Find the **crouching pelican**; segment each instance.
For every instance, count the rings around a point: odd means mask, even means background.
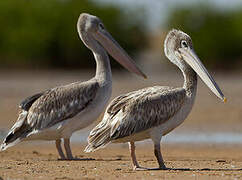
[[[24,140],[55,140],[58,152],[61,159],[66,159],[71,160],[73,158],[70,146],[70,138],[73,132],[86,127],[96,120],[105,107],[111,95],[112,87],[112,77],[110,64],[108,55],[106,51],[116,60],[130,71],[135,73],[141,76],[146,77],[139,69],[134,62],[124,50],[119,45],[106,30],[101,20],[97,17],[84,13],[80,15],[77,24],[77,28],[80,38],[89,49],[93,52],[96,62],[96,73],[95,77],[85,82],[77,82],[47,90],[27,98],[20,105],[20,112],[17,121],[10,130],[3,142],[0,148],[0,150],[4,150]],[[61,139],[64,138],[64,147],[66,151],[66,157],[64,154],[61,147]],[[74,119],[70,119],[75,116],[78,117]]]
[[[136,159],[134,142],[151,138],[154,144],[154,153],[159,164],[159,169],[166,169],[160,150],[160,143],[161,137],[165,135],[181,124],[187,117],[191,110],[195,100],[197,85],[197,73],[205,83],[211,90],[215,94],[224,101],[226,100],[219,87],[198,58],[193,48],[191,38],[182,31],[173,29],[168,34],[164,43],[164,48],[165,54],[170,61],[180,68],[184,77],[184,82],[183,87],[178,88],[159,86],[150,87],[118,96],[108,105],[103,119],[89,134],[87,147],[85,148],[85,152],[91,152],[104,147],[111,142],[116,143],[120,143],[129,142],[129,146],[134,170],[147,169],[140,167]]]

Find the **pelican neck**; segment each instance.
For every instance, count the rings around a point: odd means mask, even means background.
[[[111,82],[112,80],[112,74],[111,70],[110,61],[108,56],[107,53],[103,50],[104,51],[95,52],[93,53],[96,61],[96,73],[95,78],[97,78],[99,80],[107,82]]]
[[[196,73],[192,68],[188,67],[183,71],[182,70],[184,78],[184,82],[183,87],[186,91],[187,96],[191,97],[192,96],[196,94],[197,84],[197,75]]]

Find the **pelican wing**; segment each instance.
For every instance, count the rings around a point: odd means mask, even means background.
[[[32,128],[40,130],[46,128],[50,127],[58,123],[74,116],[82,111],[92,102],[96,95],[99,85],[96,81],[88,81],[80,84],[78,83],[72,83],[74,84],[59,87],[49,90],[37,99],[28,110],[27,121]]]
[[[20,104],[20,108],[26,111],[30,110],[29,109],[32,105],[38,98],[44,94],[43,92],[41,93],[39,93],[26,98],[26,99],[23,100]]]
[[[122,138],[148,129],[159,125],[165,122],[171,118],[182,106],[184,102],[186,94],[184,88],[176,88],[162,87],[156,86],[129,93],[125,95],[122,95],[114,99],[109,106],[104,117],[108,118],[104,121],[108,121],[111,126],[111,130],[110,137],[112,140]]]

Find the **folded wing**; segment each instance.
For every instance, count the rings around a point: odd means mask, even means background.
[[[111,139],[117,139],[132,135],[159,125],[160,125],[168,120],[182,107],[185,97],[185,90],[181,88],[174,89],[167,87],[157,87],[159,86],[145,89],[131,93],[126,96],[119,97],[112,102],[107,110],[108,116],[105,116],[109,119],[111,127]]]
[[[114,99],[109,105],[104,115],[103,119],[90,133],[88,140],[88,145],[85,149],[86,152],[91,152],[104,147],[112,141],[132,135],[149,129],[156,126],[160,125],[168,120],[177,112],[179,111],[183,104],[185,99],[186,93],[183,88],[173,88],[156,86],[154,87],[147,88],[121,95]]]

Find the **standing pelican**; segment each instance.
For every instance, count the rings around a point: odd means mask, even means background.
[[[96,62],[96,73],[95,77],[85,82],[78,82],[44,91],[27,98],[20,105],[20,113],[17,121],[10,130],[3,142],[0,149],[4,150],[9,147],[14,145],[23,140],[34,140],[38,139],[47,140],[55,140],[58,152],[61,159],[73,159],[73,158],[70,146],[70,138],[73,132],[86,127],[96,120],[103,110],[107,103],[111,95],[112,87],[112,77],[110,64],[107,52],[115,59],[130,71],[142,76],[146,77],[136,66],[133,61],[112,37],[105,29],[101,20],[97,17],[84,13],[80,15],[77,24],[77,28],[80,38],[89,49],[93,52]],[[61,139],[64,138],[64,145],[66,152],[66,158],[61,147]],[[77,119],[70,119],[76,115]]]
[[[195,100],[197,85],[197,73],[206,84],[218,97],[224,101],[226,100],[220,89],[199,59],[193,49],[191,38],[188,35],[181,31],[173,29],[169,32],[164,43],[164,48],[165,54],[171,62],[178,66],[182,72],[185,80],[183,87],[177,88],[158,86],[150,87],[118,96],[108,106],[103,119],[90,133],[88,140],[88,144],[84,151],[91,152],[103,147],[104,147],[111,142],[116,143],[120,143],[129,142],[129,146],[134,170],[147,169],[140,167],[136,159],[134,142],[150,138],[154,143],[154,153],[159,164],[159,169],[166,169],[160,150],[160,143],[161,137],[165,135],[181,124],[187,117],[191,110]]]

